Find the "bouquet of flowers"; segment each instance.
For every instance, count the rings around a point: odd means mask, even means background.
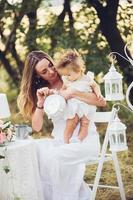
[[[15,128],[11,123],[10,121],[2,122],[4,121],[0,120],[0,144],[1,146],[6,144],[7,143],[15,140]]]

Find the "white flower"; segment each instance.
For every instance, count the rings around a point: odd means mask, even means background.
[[[8,142],[12,141],[13,136],[15,135],[15,131],[14,127],[11,123],[10,121],[4,122],[1,120],[0,121],[0,134],[2,135],[3,134],[5,139],[0,141],[3,141],[0,143],[4,144],[3,143],[8,141]]]
[[[1,128],[4,129],[10,126],[8,125],[11,125],[11,122],[9,121],[7,122],[3,124],[2,124]]]

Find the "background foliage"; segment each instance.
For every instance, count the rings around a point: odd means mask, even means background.
[[[125,57],[124,50],[123,52],[125,43],[133,40],[133,18],[132,14],[133,4],[127,1],[111,0],[100,0],[102,1],[94,0],[82,0],[78,1],[72,0],[59,1],[29,0],[12,0],[0,0],[0,81],[0,92],[6,92],[11,102],[14,102],[15,106],[12,106],[14,113],[18,111],[16,105],[16,100],[22,75],[25,57],[28,52],[32,50],[39,49],[43,50],[50,54],[56,60],[60,55],[61,49],[73,48],[77,49],[83,57],[86,63],[86,69],[92,71],[96,74],[96,79],[101,85],[103,95],[104,91],[102,77],[108,71],[110,64],[108,57],[109,51],[116,51]],[[133,79],[133,67],[125,60],[118,55],[116,64],[118,71],[119,69],[124,76],[124,85],[125,92],[127,87]],[[130,56],[132,55],[133,47],[130,46],[128,53]]]
[[[104,95],[104,90],[102,78],[103,76],[108,70],[110,66],[108,55],[111,51],[116,51],[125,57],[124,48],[125,44],[131,40],[132,44],[128,46],[128,55],[132,57],[133,53],[133,14],[132,16],[133,5],[132,1],[120,0],[63,0],[55,1],[51,0],[47,1],[41,0],[7,0],[0,0],[0,92],[3,92],[7,94],[12,114],[12,121],[15,123],[25,123],[20,115],[18,115],[18,110],[16,105],[16,101],[20,86],[25,57],[29,51],[39,49],[43,50],[52,56],[55,60],[60,56],[60,52],[64,49],[71,48],[77,49],[83,57],[86,63],[86,69],[95,72],[97,82],[101,83],[101,88]],[[133,160],[131,155],[133,151],[132,144],[132,115],[127,111],[121,110],[120,114],[123,121],[128,125],[127,137],[129,148],[128,154],[121,154],[121,165],[124,182],[126,186],[126,193],[128,198],[133,200],[133,186],[130,178]],[[133,67],[127,61],[120,57],[116,56],[117,61],[116,64],[117,69],[124,75],[124,94],[126,91],[127,87],[133,79]],[[102,191],[98,198],[104,200],[109,198],[113,200],[119,199],[119,198],[116,192],[113,197],[110,192]],[[52,126],[45,117],[44,127],[43,131],[46,136],[48,132],[51,132]],[[110,171],[110,168],[112,171],[112,166],[104,168],[109,171],[110,183],[115,182],[113,175]],[[112,103],[108,103],[107,110],[111,109]],[[102,180],[103,182],[109,180],[106,175]],[[89,172],[87,171],[86,179],[90,181],[87,177]],[[103,132],[103,127],[100,131]],[[95,169],[93,168],[91,172]]]

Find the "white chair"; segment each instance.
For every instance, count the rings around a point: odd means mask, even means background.
[[[107,154],[107,148],[109,143],[109,139],[108,128],[110,124],[114,118],[117,111],[114,107],[111,112],[96,112],[94,119],[95,122],[98,123],[108,123],[106,130],[105,136],[104,139],[102,146],[100,155],[99,156],[95,161],[87,163],[86,165],[98,164],[98,165],[94,182],[94,184],[89,184],[89,186],[92,186],[92,191],[91,200],[95,200],[96,196],[96,194],[98,187],[104,188],[119,189],[120,195],[122,200],[126,200],[125,192],[124,189],[121,174],[116,152],[112,152],[109,154]],[[115,173],[117,178],[118,186],[100,185],[99,183],[101,176],[101,174],[104,162],[110,161],[111,160],[112,160],[114,165]]]

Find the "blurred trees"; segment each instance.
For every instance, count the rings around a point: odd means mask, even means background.
[[[97,0],[87,0],[88,4],[92,5],[95,9],[100,20],[100,29],[102,33],[105,37],[110,47],[111,51],[115,52],[119,52],[121,55],[126,57],[124,50],[125,43],[120,32],[122,30],[118,28],[117,17],[118,10],[119,0],[107,0],[105,5],[105,2],[101,3]],[[124,77],[127,83],[129,84],[132,82],[133,78],[133,71],[131,68],[131,64],[116,54],[116,55],[120,68],[123,72]],[[128,54],[131,58],[131,56],[128,50]],[[129,24],[131,23],[129,19]],[[132,7],[133,9],[133,6]]]
[[[123,51],[125,43],[132,39],[133,25],[132,10],[133,6],[127,2],[127,5],[119,5],[119,0],[108,0],[104,1],[92,0],[85,0],[78,3],[74,1],[66,0],[64,2],[63,7],[61,12],[57,14],[53,12],[52,7],[49,3],[42,0],[23,0],[22,3],[17,3],[13,5],[9,4],[6,0],[0,0],[0,39],[1,37],[0,46],[0,61],[15,84],[18,85],[21,77],[26,53],[32,50],[39,49],[43,50],[56,57],[56,54],[65,48],[76,48],[83,56],[86,62],[87,69],[94,71],[97,75],[101,72],[106,73],[108,64],[107,56],[110,51],[116,51],[125,56]],[[117,57],[118,63],[128,85],[133,79],[133,69],[127,61],[120,57]]]
[[[41,0],[34,1],[32,0],[24,0],[21,4],[19,3],[14,5],[10,5],[7,0],[1,0],[0,5],[0,34],[1,40],[0,57],[1,61],[10,77],[16,85],[17,85],[21,77],[24,63],[23,64],[22,58],[17,49],[17,42],[20,38],[21,33],[25,33],[26,26],[25,28],[23,25],[23,20],[26,15],[27,17],[29,22],[28,26],[28,30],[26,34],[26,36],[22,43],[22,47],[21,51],[23,55],[23,48],[24,40],[28,49],[31,50],[37,47],[36,42],[37,35],[36,31],[37,25],[37,15],[36,13],[39,6],[41,2]]]

